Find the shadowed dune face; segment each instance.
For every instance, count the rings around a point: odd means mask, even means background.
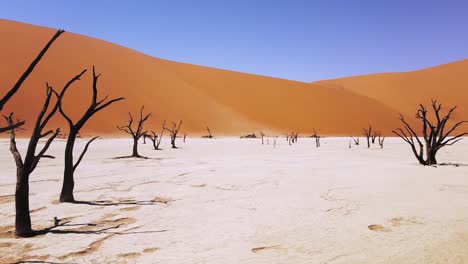
[[[44,98],[45,82],[49,81],[59,91],[66,82],[85,68],[89,69],[85,77],[71,88],[65,99],[65,109],[76,118],[84,111],[90,101],[91,91],[91,67],[96,64],[97,73],[102,73],[99,84],[99,91],[102,97],[109,95],[113,97],[125,96],[127,100],[118,103],[98,114],[83,128],[84,136],[97,134],[121,135],[114,126],[127,123],[127,111],[137,114],[140,105],[145,105],[147,111],[153,112],[153,118],[148,122],[147,129],[160,131],[162,120],[184,120],[182,131],[194,135],[204,134],[207,124],[215,135],[236,135],[261,130],[281,133],[294,130],[303,134],[311,133],[313,128],[326,135],[360,135],[362,128],[370,123],[387,135],[399,125],[396,110],[412,115],[417,104],[410,100],[418,101],[420,91],[426,87],[418,83],[419,77],[413,77],[413,81],[403,85],[400,81],[391,82],[383,81],[386,89],[376,92],[370,89],[380,78],[365,85],[355,80],[348,88],[347,79],[310,84],[179,63],[156,58],[107,42],[67,32],[57,40],[18,93],[6,107],[4,114],[14,110],[17,116],[27,121],[26,129],[30,130]],[[54,32],[54,30],[0,19],[0,34],[4,41],[0,42],[0,90],[2,94],[13,84]],[[66,123],[58,115],[50,126],[62,126]],[[439,99],[451,103],[466,97],[453,96],[453,100]],[[415,96],[409,96],[406,89],[414,84],[418,86],[409,92]],[[445,74],[451,76],[451,71]]]

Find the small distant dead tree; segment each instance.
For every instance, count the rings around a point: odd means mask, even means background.
[[[98,101],[98,89],[97,85],[100,74],[96,74],[94,65],[93,67],[92,98],[90,103],[84,114],[75,122],[71,118],[64,110],[63,99],[70,85],[77,80],[80,80],[81,76],[87,71],[86,69],[72,79],[65,85],[60,94],[59,112],[67,122],[69,127],[69,131],[66,144],[64,158],[65,161],[64,166],[64,178],[59,201],[64,202],[72,203],[75,201],[73,193],[74,189],[74,173],[82,160],[87,151],[90,144],[99,137],[94,137],[88,141],[75,164],[73,155],[76,138],[77,138],[82,128],[88,121],[92,117],[97,113],[114,103],[123,100],[123,97],[107,100],[108,96]]]
[[[363,134],[366,138],[367,140],[367,144],[368,148],[370,148],[370,144],[372,135],[372,127],[370,124],[369,127],[367,129],[365,128],[362,129],[363,133]]]
[[[10,129],[10,150],[14,158],[16,164],[17,170],[16,174],[17,178],[15,194],[15,206],[16,210],[15,227],[15,234],[19,237],[30,237],[34,235],[31,225],[29,206],[29,181],[30,175],[35,169],[39,162],[43,158],[53,158],[55,157],[45,154],[53,141],[59,133],[61,129],[51,130],[43,132],[49,121],[55,114],[59,107],[60,98],[55,90],[46,83],[46,98],[44,102],[43,107],[36,120],[34,128],[32,132],[24,160],[17,148],[16,140],[15,129]],[[45,143],[40,151],[36,155],[36,150],[40,140],[48,136],[50,136]],[[13,113],[4,117],[10,127],[15,124]],[[51,104],[52,96],[57,99],[55,105]],[[49,105],[52,108],[49,110]]]
[[[358,136],[357,138],[351,137],[351,138],[354,142],[355,145],[359,145],[360,143],[360,139]]]
[[[183,143],[187,142],[186,141],[187,134],[185,132],[183,135]]]
[[[205,135],[201,137],[204,138],[211,138],[209,139],[214,138],[212,135],[210,130],[208,126],[207,125],[206,129],[208,133],[208,135]],[[185,140],[184,141],[185,143]]]
[[[156,132],[152,131],[151,132],[148,136],[152,142],[153,144],[154,150],[160,150],[160,148],[159,148],[162,138],[164,130],[165,129],[162,129],[160,135],[158,136]]]
[[[141,137],[145,134],[147,134],[147,132],[143,130],[143,126],[146,121],[150,118],[152,114],[150,113],[143,115],[144,107],[143,105],[140,110],[140,117],[138,123],[138,124],[135,130],[132,128],[133,122],[134,121],[132,116],[130,112],[128,113],[129,117],[129,120],[128,125],[124,126],[117,126],[118,129],[132,136],[133,140],[133,148],[131,157],[141,158],[142,156],[139,155],[138,150],[138,142]]]
[[[292,143],[297,143],[298,138],[299,134],[299,132],[292,132]]]
[[[374,131],[371,136],[371,143],[374,144],[375,144],[375,141],[378,136],[378,132]]]
[[[384,136],[380,133],[378,133],[378,142],[380,147],[383,148],[384,144],[385,136]]]
[[[170,134],[171,140],[171,144],[172,148],[176,149],[175,141],[177,137],[177,135],[182,124],[182,119],[179,124],[178,126],[174,121],[172,128],[169,128],[165,126],[165,122],[164,121],[163,128],[163,129],[168,131]]]
[[[352,140],[349,140],[349,144],[348,148],[352,149],[350,148],[352,148],[351,141]]]
[[[6,104],[20,88],[24,82],[33,71],[42,58],[57,39],[61,35],[66,31],[63,30],[57,30],[57,31],[48,42],[31,63],[25,71],[20,77],[15,84],[0,100],[0,110],[1,112]],[[13,129],[20,127],[26,123],[21,120],[15,120],[15,122],[5,127],[0,127],[0,133],[6,132]]]
[[[143,140],[143,144],[146,144],[146,138],[150,136],[146,133],[145,132],[142,136]]]
[[[316,148],[320,147],[320,141],[321,137],[318,135],[316,130],[315,129],[314,127],[313,132],[312,138],[315,138],[316,146]]]
[[[274,136],[273,139],[273,145],[276,149],[277,143],[278,136]]]
[[[264,145],[264,139],[265,135],[261,130],[260,133],[262,145]]]
[[[267,137],[267,145],[269,145],[269,137]]]
[[[437,103],[437,100],[432,100],[432,108],[437,121],[429,120],[427,115],[428,111],[424,105],[420,104],[419,108],[416,113],[416,119],[422,122],[422,133],[424,144],[419,138],[416,132],[404,118],[400,113],[400,120],[404,126],[392,132],[397,135],[410,145],[413,152],[420,164],[425,165],[433,165],[437,164],[436,154],[443,147],[452,145],[461,140],[464,136],[468,134],[467,132],[460,133],[452,135],[461,125],[467,122],[466,120],[457,122],[446,130],[446,126],[452,115],[457,108],[456,106],[450,108],[445,116],[441,116],[440,110],[441,112],[442,105]]]

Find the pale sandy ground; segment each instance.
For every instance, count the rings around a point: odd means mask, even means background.
[[[468,263],[468,140],[442,151],[439,160],[463,164],[459,167],[452,166],[424,167],[418,165],[406,145],[395,139],[389,139],[384,149],[367,149],[362,145],[348,149],[348,138],[325,138],[320,149],[316,149],[310,139],[300,139],[298,144],[289,147],[284,139],[278,139],[280,146],[261,145],[259,140],[226,139],[188,139],[186,144],[180,143],[181,149],[173,150],[164,145],[164,151],[153,151],[149,144],[140,146],[141,152],[153,159],[141,160],[130,159],[116,160],[111,158],[130,153],[130,139],[108,139],[95,142],[76,174],[76,199],[86,201],[103,201],[117,204],[108,206],[56,204],[61,185],[62,159],[60,153],[64,147],[64,141],[56,142],[50,151],[59,157],[55,160],[43,160],[30,180],[32,219],[34,228],[39,229],[51,226],[54,215],[70,222],[66,225],[55,229],[55,232],[28,239],[13,239],[10,232],[14,221],[14,203],[10,195],[14,193],[15,171],[5,139],[0,142],[0,262],[14,262],[24,260],[36,260],[67,263],[295,263]],[[20,140],[20,146],[24,148],[26,141]],[[81,140],[78,147],[85,145]]]

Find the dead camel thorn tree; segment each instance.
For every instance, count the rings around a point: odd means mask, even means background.
[[[201,137],[204,138],[210,138],[210,139],[215,137],[213,136],[212,136],[211,132],[208,126],[207,125],[206,129],[208,133],[208,135],[205,135]],[[184,141],[185,143],[185,139],[184,137]]]
[[[24,82],[33,71],[36,66],[52,45],[57,39],[61,35],[66,31],[63,30],[58,30],[54,35],[39,53],[22,75],[20,77],[15,84],[0,100],[0,110],[1,112],[6,104],[20,88]],[[25,122],[20,120],[16,120],[16,121],[6,127],[0,127],[0,133],[6,132],[12,129],[17,128],[22,126]]]
[[[14,158],[17,169],[17,178],[15,194],[15,207],[16,211],[15,226],[15,235],[21,237],[29,237],[34,235],[32,229],[29,208],[29,179],[30,175],[35,169],[39,162],[43,158],[55,158],[45,154],[53,141],[59,133],[61,129],[51,130],[43,132],[50,119],[54,116],[59,107],[60,98],[55,90],[47,84],[46,87],[46,99],[44,102],[43,107],[36,120],[24,159],[22,157],[17,148],[16,141],[15,129],[10,129],[10,150]],[[41,150],[36,154],[37,145],[41,139],[50,136],[43,146]],[[13,113],[5,117],[9,126],[14,126]],[[54,95],[58,101],[48,110],[51,104],[51,100]]]
[[[76,138],[78,137],[81,129],[87,122],[92,117],[97,113],[114,103],[125,99],[122,97],[114,99],[108,100],[108,96],[106,96],[102,99],[98,101],[98,89],[97,85],[100,74],[96,74],[94,65],[93,67],[92,98],[90,103],[84,114],[75,122],[71,118],[64,110],[63,104],[62,102],[65,94],[72,83],[80,78],[87,70],[84,70],[73,79],[66,84],[60,94],[61,102],[59,106],[59,111],[67,122],[69,127],[69,131],[66,145],[64,159],[65,157],[64,174],[64,178],[59,201],[62,202],[73,202],[75,201],[73,193],[74,187],[74,173],[87,151],[90,144],[99,137],[95,137],[88,141],[75,164],[73,155]]]
[[[369,148],[370,148],[371,139],[372,135],[372,127],[370,124],[369,127],[367,129],[365,128],[362,129],[364,137],[365,135],[367,142],[368,149]]]
[[[169,128],[165,126],[165,122],[164,120],[163,129],[168,131],[170,134],[171,140],[171,144],[172,148],[176,149],[175,141],[179,132],[180,128],[182,124],[182,119],[179,124],[178,126],[175,122],[172,122],[173,124],[172,128]]]
[[[117,126],[117,130],[118,129],[132,136],[133,140],[132,156],[121,157],[121,158],[132,157],[141,158],[143,157],[139,155],[138,150],[138,142],[141,137],[148,132],[142,130],[145,122],[150,118],[152,114],[150,113],[143,115],[144,107],[143,105],[140,110],[140,115],[136,129],[134,130],[132,126],[133,124],[133,117],[131,113],[130,112],[128,113],[129,117],[128,125],[124,126]]]
[[[378,136],[378,132],[373,132],[371,136],[371,143],[374,144],[375,144],[375,140],[376,140]]]
[[[420,139],[415,131],[400,113],[400,119],[405,129],[400,128],[399,129],[392,131],[410,145],[413,152],[420,164],[425,165],[433,165],[437,164],[436,154],[443,147],[452,145],[461,140],[467,133],[459,133],[452,136],[451,134],[455,132],[460,126],[468,121],[460,121],[455,123],[454,125],[447,129],[446,126],[452,115],[457,108],[456,106],[450,108],[445,116],[441,116],[442,105],[437,103],[437,100],[432,100],[432,107],[436,121],[428,119],[428,110],[424,105],[420,104],[419,108],[416,113],[416,119],[422,123],[422,135],[424,144]]]
[[[160,150],[160,148],[159,148],[162,138],[164,130],[165,129],[162,129],[160,135],[158,136],[156,132],[152,131],[151,130],[151,134],[148,134],[148,136],[152,142],[153,144],[154,150]]]
[[[359,145],[360,143],[360,139],[358,136],[357,138],[351,137],[351,138],[354,142],[355,145]]]
[[[316,146],[316,148],[320,147],[320,141],[321,137],[318,135],[316,130],[315,129],[314,127],[313,132],[312,138],[315,138]]]
[[[380,147],[383,148],[384,144],[385,136],[381,136],[383,135],[381,133],[377,133],[378,141]]]

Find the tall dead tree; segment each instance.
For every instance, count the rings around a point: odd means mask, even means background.
[[[442,105],[437,103],[437,100],[432,100],[432,107],[436,120],[429,120],[428,115],[428,110],[424,105],[420,104],[419,108],[416,113],[416,119],[422,123],[422,136],[424,144],[420,139],[415,131],[400,113],[400,120],[403,124],[404,129],[400,128],[399,129],[392,131],[410,145],[413,152],[420,164],[425,165],[433,165],[437,164],[436,154],[443,147],[452,145],[461,140],[468,133],[464,132],[452,135],[460,126],[468,121],[465,120],[457,122],[452,126],[447,129],[446,126],[452,115],[457,108],[456,106],[450,108],[445,116],[441,116]]]
[[[15,206],[16,211],[15,224],[15,235],[21,237],[29,237],[34,235],[32,229],[29,208],[29,179],[30,175],[35,169],[39,162],[43,158],[55,158],[46,153],[53,140],[56,138],[60,131],[60,129],[44,131],[49,121],[55,114],[59,107],[60,98],[54,89],[46,83],[46,98],[44,102],[43,107],[36,120],[34,128],[31,135],[24,160],[17,148],[16,141],[15,129],[10,129],[10,150],[14,158],[17,169],[16,175]],[[9,126],[15,125],[13,113],[5,117]],[[36,155],[36,150],[41,139],[50,136],[40,150]],[[52,97],[56,97],[56,104],[51,104]]]
[[[177,137],[177,135],[182,124],[182,119],[179,124],[178,126],[174,121],[172,128],[169,128],[165,126],[165,122],[164,121],[163,128],[163,129],[168,131],[170,134],[171,140],[171,144],[172,148],[176,149],[175,141]]]
[[[118,129],[132,136],[133,140],[133,144],[132,153],[131,157],[141,158],[142,156],[139,155],[138,150],[138,142],[141,137],[148,132],[144,131],[143,130],[143,126],[146,121],[150,118],[152,114],[150,113],[143,115],[144,107],[143,105],[140,110],[140,115],[136,129],[133,129],[133,117],[131,113],[130,112],[128,113],[129,117],[128,125],[124,126],[117,126],[117,130]]]
[[[43,48],[25,71],[20,77],[15,84],[0,100],[0,110],[1,112],[6,104],[20,88],[24,82],[33,71],[42,58],[46,53],[59,36],[66,32],[63,30],[57,30],[57,31]],[[0,133],[6,132],[12,129],[17,128],[22,126],[25,122],[20,120],[16,120],[13,124],[9,124],[8,126],[4,127],[0,127]]]
[[[82,116],[75,122],[71,118],[64,110],[63,103],[63,99],[69,87],[75,80],[79,80],[82,75],[87,71],[86,69],[66,84],[60,94],[61,102],[59,106],[59,111],[64,118],[68,122],[69,130],[65,149],[64,160],[64,178],[59,201],[62,202],[69,202],[71,203],[75,201],[73,193],[74,187],[74,173],[87,151],[90,144],[99,137],[92,138],[88,141],[76,162],[74,162],[73,153],[76,139],[78,136],[80,131],[87,121],[97,113],[107,107],[116,102],[123,100],[123,97],[109,100],[107,96],[100,100],[98,100],[98,90],[97,85],[100,74],[96,74],[94,65],[93,67],[92,98],[88,107]]]
[[[363,135],[366,137],[367,141],[367,145],[369,149],[370,147],[371,140],[372,134],[372,127],[370,124],[368,128],[364,128],[362,129],[363,133]]]
[[[316,146],[316,148],[320,147],[320,141],[321,137],[318,135],[316,130],[315,129],[314,127],[313,132],[312,138],[315,138]]]

